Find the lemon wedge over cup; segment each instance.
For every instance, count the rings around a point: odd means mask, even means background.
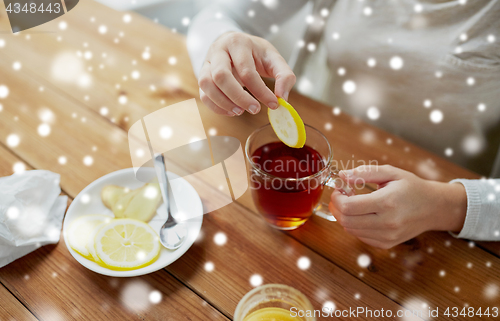
[[[305,145],[306,137],[305,127],[303,121],[293,107],[283,99],[278,97],[278,108],[274,110],[268,108],[268,116],[272,127],[279,139],[288,146],[294,148],[301,148]]]
[[[149,265],[157,259],[160,253],[160,245],[158,235],[148,224],[138,220],[128,219],[115,219],[101,227],[95,236],[94,242],[95,250],[101,261],[100,263],[109,269],[118,270],[128,270],[137,269]]]

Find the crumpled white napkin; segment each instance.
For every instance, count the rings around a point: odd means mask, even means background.
[[[46,170],[31,170],[22,173],[0,178],[0,268],[44,245],[59,242],[62,223],[67,203],[67,196],[59,196],[61,190],[59,186],[60,175]]]

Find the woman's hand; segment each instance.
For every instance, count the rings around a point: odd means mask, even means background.
[[[433,230],[453,231],[458,232],[462,229],[465,219],[467,208],[467,196],[464,187],[460,184],[451,184],[425,180],[407,171],[387,165],[381,166],[361,166],[353,170],[340,172],[341,177],[353,185],[358,185],[362,182],[378,184],[378,189],[370,194],[358,195],[348,197],[335,190],[331,197],[330,210],[347,232],[357,237],[363,242],[376,247],[387,249],[406,241],[426,231]]]
[[[289,92],[295,83],[295,76],[285,60],[267,40],[239,32],[229,32],[219,37],[210,47],[199,75],[200,98],[204,104],[218,114],[231,116],[240,115],[246,110],[254,115],[260,111],[260,105],[259,100],[270,108],[275,110],[278,106],[276,95],[287,100]],[[266,86],[261,77],[272,77],[276,79],[274,93]],[[246,92],[243,87],[247,88],[255,97]]]

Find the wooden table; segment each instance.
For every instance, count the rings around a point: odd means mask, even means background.
[[[493,243],[476,243],[455,239],[447,233],[427,233],[389,250],[380,250],[366,245],[349,235],[337,224],[315,217],[298,230],[286,233],[269,228],[258,215],[248,190],[238,201],[204,217],[202,236],[183,257],[163,270],[145,276],[125,279],[102,276],[88,270],[73,260],[62,239],[57,245],[46,246],[0,269],[0,320],[136,319],[141,320],[230,320],[241,296],[253,288],[249,281],[253,275],[260,275],[265,283],[289,284],[306,294],[318,310],[329,300],[340,310],[359,307],[389,310],[439,308],[441,316],[447,307],[491,307],[500,305],[500,247]],[[198,96],[198,88],[186,50],[184,37],[133,13],[130,22],[120,13],[92,1],[81,1],[76,9],[57,20],[18,34],[0,33],[5,45],[0,51],[0,85],[7,85],[11,93],[0,102],[0,176],[12,175],[14,166],[30,169],[47,169],[61,174],[61,189],[72,199],[90,182],[110,172],[131,166],[126,131],[136,120],[164,106]],[[334,115],[331,108],[292,92],[290,99],[305,121],[323,131],[333,145],[336,160],[352,168],[352,162],[375,160],[380,164],[391,164],[443,182],[457,177],[476,178],[474,174],[401,139],[344,114]],[[265,113],[229,118],[214,115],[198,101],[207,132],[237,137],[243,143],[250,133],[268,121]],[[42,137],[36,131],[46,115],[42,110],[53,112],[50,135]],[[212,240],[219,231],[227,235],[228,242],[220,247]],[[9,134],[17,134],[21,140],[18,146],[8,146],[6,139]],[[303,271],[296,265],[300,257],[308,257],[312,265]],[[79,63],[85,76],[73,80],[71,68]],[[163,297],[159,303],[148,302],[150,291],[159,291]],[[1,5],[0,30],[11,30]],[[371,264],[366,268],[357,264],[362,253],[371,257]],[[70,64],[61,69],[53,68],[57,59],[69,59]],[[93,157],[93,164],[87,167],[82,160],[87,156]],[[213,262],[214,270],[208,273],[204,267],[207,262]],[[14,61],[22,63],[20,71],[13,68]],[[135,70],[141,74],[138,80],[131,76]],[[57,161],[62,155],[67,159],[65,165]],[[107,26],[107,33],[99,33],[100,26]]]

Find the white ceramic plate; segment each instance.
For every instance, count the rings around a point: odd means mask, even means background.
[[[83,189],[74,200],[70,206],[66,214],[63,226],[63,230],[64,240],[68,249],[73,257],[81,264],[87,268],[97,273],[110,276],[121,277],[129,277],[142,275],[157,271],[167,266],[175,261],[185,253],[192,245],[198,236],[201,229],[203,217],[203,209],[201,200],[195,189],[184,179],[178,179],[183,192],[181,198],[176,197],[176,204],[179,212],[188,213],[195,217],[185,222],[188,229],[188,235],[183,245],[178,249],[174,251],[169,250],[161,246],[160,256],[155,262],[148,266],[139,269],[128,271],[119,271],[111,270],[101,266],[94,262],[85,258],[72,249],[68,244],[66,232],[73,220],[81,216],[89,214],[99,214],[108,215],[114,217],[112,211],[103,205],[100,194],[103,187],[111,184],[136,189],[146,184],[136,179],[133,168],[129,168],[110,173],[96,180]],[[165,220],[161,216],[157,213],[149,223],[158,233]],[[178,177],[178,176],[169,172],[168,175],[170,179]],[[165,205],[162,203],[159,208],[159,212]],[[152,167],[150,171],[155,171]]]

